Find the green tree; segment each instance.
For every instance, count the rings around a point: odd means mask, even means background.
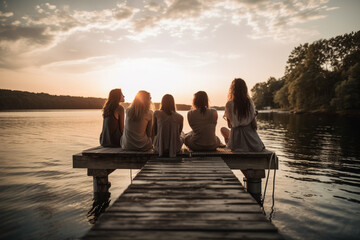
[[[335,91],[336,97],[330,102],[338,111],[355,110],[360,110],[360,63],[357,63],[349,69],[345,74],[345,80],[342,81],[336,86]]]
[[[252,94],[252,98],[256,107],[259,109],[263,109],[265,107],[269,106],[273,108],[276,108],[280,106],[274,102],[274,96],[275,92],[279,90],[283,85],[283,80],[278,80],[274,77],[270,77],[267,82],[259,83],[256,84],[251,90]]]

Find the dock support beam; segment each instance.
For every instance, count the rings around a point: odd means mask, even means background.
[[[242,172],[244,175],[244,183],[246,189],[259,204],[261,204],[261,196],[262,192],[261,187],[262,183],[261,179],[264,178],[265,178],[265,170],[249,169],[250,170],[242,170]]]
[[[105,196],[109,195],[109,189],[111,185],[109,181],[108,180],[108,175],[114,171],[114,169],[88,169],[88,176],[93,176],[93,185],[94,199],[97,200],[98,198],[102,198]]]

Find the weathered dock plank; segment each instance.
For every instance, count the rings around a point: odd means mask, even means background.
[[[282,239],[275,226],[266,219],[257,203],[244,189],[242,185],[223,160],[219,157],[195,157],[190,158],[176,159],[153,158],[149,160],[133,180],[131,184],[106,212],[102,214],[91,230],[82,239],[224,239]]]
[[[159,162],[157,153],[153,150],[143,152],[131,151],[126,151],[120,148],[105,148],[100,146],[84,150],[83,152],[73,155],[73,168],[103,169],[141,169],[149,159],[154,160],[154,167]],[[185,158],[194,157],[204,157],[199,161],[204,161],[203,167],[206,168],[211,167],[211,164],[218,164],[215,162],[206,158],[209,157],[219,157],[223,159],[231,169],[238,169],[242,170],[253,169],[259,169],[261,170],[270,168],[271,169],[278,169],[278,161],[275,161],[276,155],[272,152],[265,149],[261,152],[232,152],[228,149],[224,148],[218,148],[217,151],[205,152],[194,152],[183,149],[177,156],[180,162]]]

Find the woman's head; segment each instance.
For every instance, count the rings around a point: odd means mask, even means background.
[[[248,89],[246,83],[243,79],[239,78],[235,78],[232,82],[229,90],[228,99],[230,101],[235,99],[233,98],[249,98],[248,91]]]
[[[172,95],[168,94],[164,95],[161,101],[161,105],[160,110],[163,110],[166,114],[171,115],[171,113],[176,111],[176,108],[174,99]]]
[[[205,91],[198,91],[198,92],[194,94],[193,103],[193,107],[200,110],[200,112],[204,114],[206,110],[209,106],[209,102],[207,94]]]
[[[246,83],[243,79],[239,78],[235,78],[232,82],[230,87],[228,96],[228,100],[234,102],[234,110],[237,115],[238,119],[245,118],[250,115],[250,106],[251,108],[250,98],[248,94],[248,91]]]
[[[138,92],[130,106],[128,112],[128,117],[130,117],[130,119],[134,119],[136,120],[140,119],[143,115],[144,114],[150,110],[151,101],[151,97],[149,92],[142,90]]]
[[[119,103],[124,101],[124,96],[121,89],[119,88],[110,90],[108,98],[103,107],[103,117],[106,117],[111,115],[119,105]]]

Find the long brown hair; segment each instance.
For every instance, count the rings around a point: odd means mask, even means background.
[[[120,103],[122,96],[123,98],[122,90],[119,88],[110,90],[108,98],[105,103],[102,110],[103,110],[103,116],[104,118],[109,116],[114,113],[114,112],[119,105],[119,101]]]
[[[251,103],[250,97],[248,93],[248,89],[246,83],[243,79],[239,78],[235,78],[232,82],[230,87],[228,96],[228,100],[234,102],[234,111],[238,118],[239,119],[248,117],[250,115]]]
[[[145,113],[146,113],[150,110],[151,100],[150,93],[146,91],[142,90],[138,92],[130,106],[127,112],[129,119],[136,120],[140,120]]]
[[[203,114],[205,114],[206,110],[209,106],[209,102],[207,94],[205,91],[198,91],[198,92],[194,94],[193,103],[193,107],[196,109],[200,109],[200,112]]]
[[[162,99],[161,101],[161,105],[160,110],[162,110],[168,115],[170,115],[177,110],[176,109],[174,98],[173,96],[169,94],[165,94]]]

